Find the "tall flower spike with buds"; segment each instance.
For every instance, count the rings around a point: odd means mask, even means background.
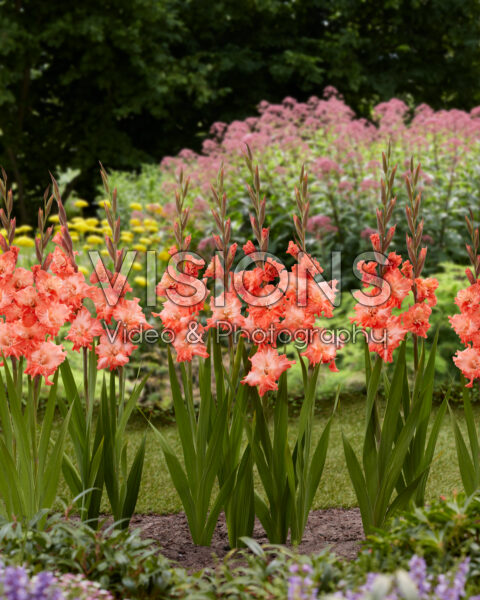
[[[427,250],[426,246],[421,248],[420,247],[422,241],[424,221],[419,217],[421,202],[421,192],[417,193],[416,188],[418,181],[421,167],[419,163],[415,169],[412,156],[410,164],[410,171],[405,178],[409,204],[406,208],[406,214],[408,226],[410,234],[406,236],[407,251],[412,265],[414,278],[419,278],[424,267]],[[416,299],[416,286],[414,285],[414,294]]]
[[[306,234],[308,222],[310,205],[308,198],[308,175],[305,171],[303,164],[302,167],[299,182],[299,186],[295,188],[295,197],[298,211],[300,216],[294,215],[293,217],[296,233],[298,237],[297,243],[302,251],[306,253]]]
[[[378,232],[370,236],[375,255],[376,262],[359,261],[358,266],[362,273],[362,281],[368,290],[354,294],[359,301],[354,308],[356,316],[350,319],[368,331],[369,350],[375,352],[386,362],[393,361],[393,352],[405,338],[408,332],[413,333],[414,347],[414,366],[416,371],[418,366],[418,337],[426,337],[430,326],[429,321],[432,306],[436,303],[435,291],[438,286],[438,280],[431,278],[424,279],[419,278],[425,262],[426,248],[420,248],[423,230],[423,221],[419,219],[421,199],[420,194],[415,194],[420,172],[420,164],[415,170],[412,159],[410,173],[406,180],[409,203],[406,209],[407,220],[410,233],[407,237],[407,245],[410,260],[402,261],[402,257],[393,252],[387,253],[395,232],[395,226],[389,226],[396,201],[393,191],[396,167],[390,168],[391,151],[389,146],[387,154],[382,154],[383,168],[383,178],[381,184],[381,198],[382,206],[377,211],[377,222]],[[413,292],[413,305],[401,313],[394,313],[393,309],[400,309],[411,292]],[[378,286],[378,275],[382,283]]]
[[[421,199],[421,193],[416,190],[421,170],[420,162],[415,169],[412,156],[410,163],[410,171],[405,178],[409,204],[406,208],[407,223],[410,235],[406,235],[407,250],[412,267],[412,277],[413,281],[412,290],[415,304],[404,319],[405,324],[415,324],[415,320],[424,322],[419,331],[412,329],[414,348],[414,367],[417,371],[419,357],[418,352],[418,335],[422,335],[421,330],[426,331],[431,310],[430,306],[436,305],[435,291],[438,286],[438,281],[432,278],[422,279],[420,277],[425,264],[427,250],[426,246],[421,247],[424,222],[420,217]],[[422,302],[427,299],[427,306]]]
[[[471,244],[466,244],[467,253],[472,264],[472,269],[468,268],[466,270],[467,277],[472,285],[477,283],[478,279],[480,279],[480,244],[479,229],[474,226],[475,222],[473,212],[470,208],[469,214],[471,215],[465,217],[468,231],[471,239]]]
[[[301,355],[308,358],[311,366],[321,363],[328,364],[331,371],[337,371],[335,360],[340,344],[324,341],[323,336],[323,329],[315,326],[314,314],[321,314],[327,317],[333,316],[333,304],[327,295],[325,287],[315,281],[314,276],[321,274],[323,270],[317,260],[307,254],[306,239],[310,205],[308,187],[308,176],[303,164],[298,184],[295,190],[295,195],[298,214],[293,217],[297,237],[295,245],[290,241],[289,252],[297,258],[298,264],[293,267],[292,272],[296,277],[292,280],[296,282],[296,286],[291,284],[287,297],[286,317],[284,323],[288,323],[293,312],[300,316],[299,327],[306,327],[310,328],[309,342],[305,350]],[[300,291],[300,278],[304,277],[303,272],[308,274],[305,279],[305,298]],[[301,296],[306,304],[305,309],[296,305]],[[334,281],[328,286],[332,291],[338,282]],[[304,266],[313,266],[313,272],[308,271]]]
[[[253,156],[250,147],[246,143],[246,150],[244,153],[244,159],[253,181],[253,187],[247,184],[247,189],[255,214],[250,214],[250,219],[253,231],[258,243],[261,252],[266,252],[268,248],[268,242],[269,232],[268,228],[264,228],[266,205],[266,197],[261,198],[261,185],[258,165],[253,166]]]
[[[182,253],[174,266],[169,264],[156,289],[158,297],[162,298],[166,296],[161,313],[151,313],[156,317],[160,317],[163,325],[172,335],[172,344],[177,354],[177,362],[191,362],[194,356],[208,357],[207,349],[203,339],[204,328],[198,321],[196,316],[204,307],[205,294],[197,299],[197,294],[192,294],[191,280],[197,277],[205,262],[187,253],[192,237],[185,234],[189,216],[189,209],[185,205],[189,184],[189,178],[185,181],[181,170],[178,181],[178,187],[175,192],[175,204],[177,217],[173,227],[177,246],[170,250],[173,259],[177,252]]]
[[[105,190],[109,199],[109,203],[104,202],[104,207],[108,224],[112,233],[111,236],[105,234],[105,241],[108,253],[113,263],[114,269],[114,273],[120,273],[123,261],[124,251],[119,249],[118,246],[120,239],[120,217],[117,217],[117,191],[116,187],[111,193],[109,185],[108,176],[102,164],[100,166],[100,172]]]
[[[124,296],[131,290],[126,277],[121,272],[125,254],[125,250],[119,247],[121,232],[121,222],[118,213],[117,192],[116,188],[111,191],[106,171],[101,164],[100,171],[105,191],[110,201],[104,203],[106,217],[111,231],[110,235],[105,235],[105,240],[107,251],[113,265],[113,274],[99,261],[91,278],[92,283],[100,282],[107,285],[102,290],[95,288],[91,297],[97,308],[97,316],[101,316],[109,326],[114,319],[117,323],[116,334],[112,336],[106,333],[101,336],[99,344],[95,350],[99,358],[98,363],[98,368],[118,369],[121,379],[124,377],[122,367],[127,364],[131,354],[137,347],[130,343],[125,333],[134,330],[152,328],[147,322],[140,306],[138,298],[128,299]]]
[[[185,181],[183,171],[181,169],[179,176],[179,187],[175,191],[175,202],[177,219],[174,225],[174,232],[178,250],[180,252],[188,250],[191,240],[191,236],[189,235],[185,236],[186,227],[189,217],[189,208],[185,206],[185,201],[187,196],[190,180],[188,177]]]
[[[212,208],[212,213],[219,234],[213,236],[215,241],[215,245],[218,251],[222,252],[223,256],[223,282],[225,291],[229,290],[229,274],[232,267],[237,247],[237,243],[230,246],[231,234],[231,219],[226,217],[227,201],[227,197],[224,191],[224,169],[222,165],[217,177],[216,187],[211,186],[212,195],[215,208]]]
[[[205,277],[213,277],[217,280],[221,279],[223,283],[223,292],[224,296],[220,295],[214,298],[212,305],[212,317],[207,320],[207,328],[217,327],[220,322],[220,328],[225,329],[229,326],[242,326],[245,320],[241,314],[242,304],[232,286],[232,268],[237,249],[237,242],[230,245],[231,237],[231,220],[227,216],[227,197],[224,191],[224,170],[222,165],[217,177],[216,185],[211,187],[214,206],[212,212],[218,233],[213,236],[217,251],[222,252],[222,264],[219,263],[219,257],[215,255],[205,272]],[[233,341],[230,335],[228,337],[230,349],[233,352]]]
[[[382,152],[382,159],[383,177],[380,182],[381,188],[381,200],[382,206],[377,209],[376,213],[378,233],[371,236],[372,245],[374,250],[385,256],[393,238],[395,231],[395,225],[388,227],[388,225],[391,220],[396,204],[396,197],[393,192],[397,167],[391,168],[391,143],[389,143],[387,153]],[[380,258],[377,262],[381,263],[383,262]]]
[[[459,291],[456,297],[455,302],[460,309],[460,313],[449,317],[451,325],[458,335],[462,343],[467,347],[463,350],[455,352],[454,362],[469,382],[466,387],[472,387],[474,379],[480,379],[480,253],[480,241],[479,228],[475,226],[474,214],[470,210],[470,217],[466,216],[466,221],[471,243],[466,245],[467,251],[472,267],[466,269],[466,274],[471,286]]]
[[[46,271],[47,270],[51,260],[51,255],[44,256],[48,244],[53,234],[53,225],[45,229],[45,225],[48,220],[51,210],[54,198],[49,192],[48,186],[44,194],[44,208],[39,208],[38,217],[38,231],[39,235],[35,238],[35,251],[38,262],[41,266],[42,270]]]
[[[0,208],[0,221],[6,232],[6,238],[0,233],[0,245],[3,251],[7,252],[12,244],[15,236],[16,220],[12,215],[13,209],[13,194],[11,189],[9,190],[7,186],[7,175],[3,168],[1,170],[0,187],[0,191],[3,201],[4,207]]]
[[[53,194],[57,203],[59,214],[59,221],[61,226],[61,230],[56,240],[58,242],[58,246],[62,248],[69,260],[75,272],[78,272],[78,265],[76,264],[75,253],[73,249],[73,242],[69,232],[68,221],[61,197],[58,185],[53,176],[51,175],[53,190]]]

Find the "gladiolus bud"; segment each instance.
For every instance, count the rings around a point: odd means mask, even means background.
[[[470,284],[474,285],[476,282],[475,277],[473,273],[470,268],[466,268],[465,273],[470,283]]]

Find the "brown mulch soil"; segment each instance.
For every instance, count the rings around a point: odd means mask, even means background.
[[[192,571],[215,565],[216,558],[221,559],[230,551],[225,521],[222,513],[213,536],[211,547],[195,546],[191,539],[185,513],[165,515],[135,515],[131,522],[131,528],[140,528],[145,536],[158,542],[162,554],[182,567]],[[335,508],[314,511],[310,514],[302,543],[297,548],[297,552],[305,554],[313,554],[328,546],[340,556],[350,560],[355,558],[364,535],[359,510]],[[268,541],[260,524],[256,522],[252,537],[261,544],[266,544]]]

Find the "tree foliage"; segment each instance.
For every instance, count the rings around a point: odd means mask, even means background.
[[[304,99],[330,85],[336,86],[355,109],[366,116],[372,103],[395,96],[439,106],[469,108],[480,102],[480,3],[476,0],[301,0],[217,0],[120,0],[68,2],[32,0],[0,0],[0,161],[17,184],[23,220],[31,217],[32,200],[39,197],[48,180],[48,170],[80,169],[80,174],[72,184],[83,193],[90,191],[99,159],[111,168],[137,168],[141,162],[154,161],[185,146],[196,147],[212,121],[245,118],[263,98],[275,102],[288,95]]]

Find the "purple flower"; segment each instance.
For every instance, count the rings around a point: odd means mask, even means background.
[[[469,562],[468,558],[461,563],[456,571],[445,574],[441,574],[437,577],[434,588],[432,584],[433,577],[428,575],[425,559],[414,555],[410,560],[408,573],[400,571],[396,574],[388,575],[381,575],[377,573],[368,573],[364,584],[355,590],[346,590],[338,591],[333,597],[339,600],[362,600],[373,597],[385,600],[397,600],[407,597],[404,593],[416,592],[416,597],[422,600],[459,600],[466,596],[465,588],[468,580]],[[292,584],[292,590],[296,584],[295,590],[297,594],[290,597],[296,600],[309,597],[302,594],[300,574],[297,574],[295,580]],[[480,596],[474,596],[471,600],[480,600]]]
[[[288,600],[314,600],[317,596],[317,591],[314,585],[314,583],[310,576],[312,574],[313,570],[311,566],[307,564],[299,565],[295,564],[290,567],[291,576],[288,580]]]
[[[421,598],[426,598],[431,588],[431,584],[429,582],[429,578],[427,574],[427,569],[425,560],[421,557],[414,555],[409,562],[410,576],[413,581],[416,585]]]
[[[29,585],[30,583],[29,578],[25,570],[21,567],[7,567],[2,574],[1,578],[1,582],[3,585],[3,590],[6,600],[29,600],[30,595],[29,592]]]

